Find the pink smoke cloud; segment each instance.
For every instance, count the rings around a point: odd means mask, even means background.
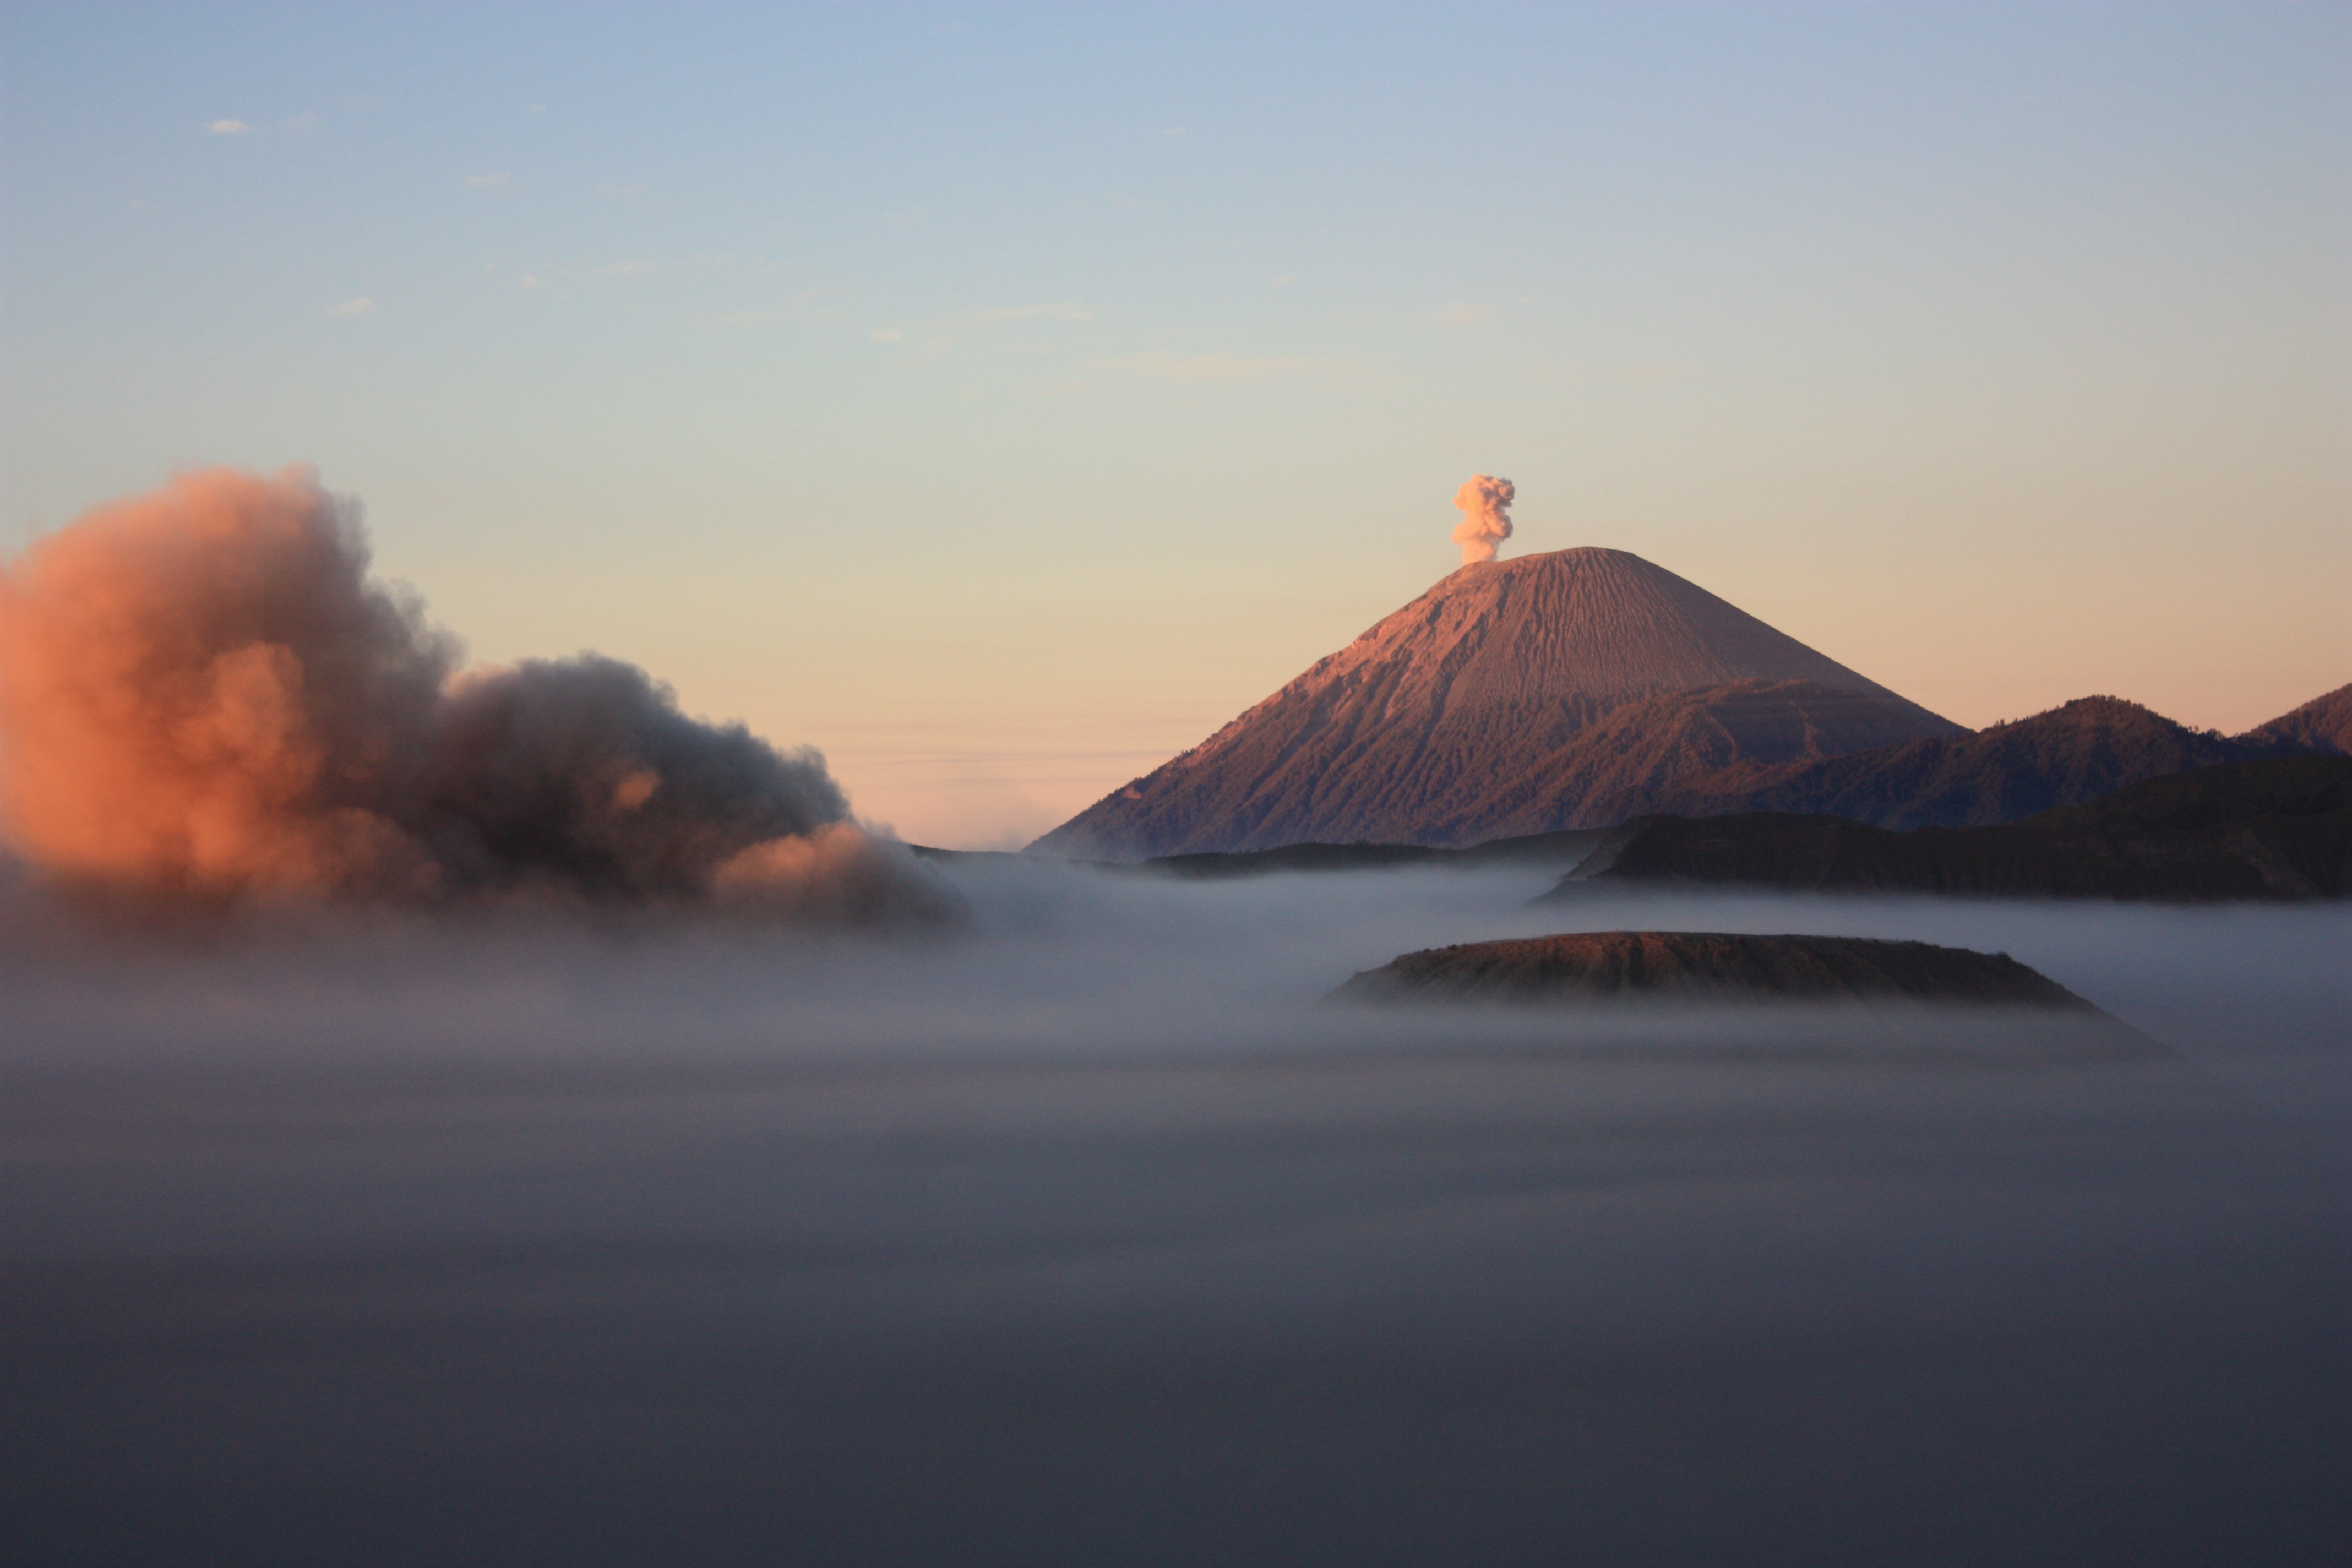
[[[1507,511],[1516,497],[1512,480],[1477,474],[1459,488],[1453,505],[1465,515],[1451,535],[1462,547],[1465,564],[1495,560],[1498,544],[1511,536],[1514,528]]]
[[[297,468],[272,478],[218,468],[182,476],[154,493],[96,509],[0,569],[0,828],[17,855],[54,879],[172,894],[437,898],[541,888],[593,897],[705,899],[768,886],[767,906],[828,912],[879,906],[874,879],[920,879],[905,850],[872,840],[848,821],[845,799],[814,751],[779,752],[744,729],[694,721],[641,669],[594,656],[459,674],[457,645],[430,625],[415,597],[373,580],[358,510]],[[857,879],[865,892],[828,896],[811,889],[833,875]]]

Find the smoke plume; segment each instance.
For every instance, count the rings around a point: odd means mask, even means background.
[[[905,851],[874,842],[848,822],[846,801],[814,751],[779,752],[739,725],[716,727],[680,713],[671,692],[632,666],[591,655],[460,675],[457,648],[413,596],[373,581],[358,511],[299,468],[270,478],[219,468],[184,476],[155,493],[95,510],[0,571],[0,817],[15,850],[55,879],[217,898],[253,894],[439,898],[521,889],[630,900],[715,898],[822,919],[898,907],[892,879],[920,879]]]
[[[1463,521],[1453,530],[1452,538],[1462,546],[1465,564],[1495,560],[1498,544],[1511,536],[1514,525],[1506,512],[1515,499],[1515,486],[1507,479],[1477,474],[1459,488],[1453,504],[1463,513]]]

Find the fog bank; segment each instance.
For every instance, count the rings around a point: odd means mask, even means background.
[[[2085,1059],[1996,1022],[1794,1013],[1744,1020],[1340,1016],[1312,1003],[1350,973],[1416,947],[1561,930],[1563,910],[1525,909],[1545,874],[1403,872],[1187,883],[1003,858],[946,868],[961,924],[861,934],[634,905],[317,908],[159,931],[62,919],[37,890],[0,893],[0,1504],[27,1560],[136,1565],[236,1561],[896,1565],[1778,1563],[2334,1563],[2352,1522],[2340,1462],[2352,1438],[2352,1114],[2342,911],[1609,896],[1577,910],[1593,925],[1909,937],[2008,952],[2175,1047],[2147,1060]]]
[[[1647,1034],[1688,1047],[1765,1022],[1465,1014],[1438,1021],[1333,1016],[1311,1005],[1355,973],[1421,948],[1575,930],[1676,930],[1832,934],[1916,940],[2011,955],[2174,1049],[2300,1116],[2332,1109],[2352,1125],[2352,1066],[2336,1047],[2352,1020],[2339,955],[2352,946],[2352,910],[1678,893],[1596,892],[1570,908],[1525,906],[1549,881],[1544,871],[1429,869],[1194,882],[1097,873],[1047,861],[982,857],[920,869],[961,923],[872,934],[785,928],[670,905],[299,908],[154,929],[66,915],[20,878],[0,896],[0,1063],[300,1061],[327,1069],[418,1059],[820,1062],[1129,1061],[1169,1055],[1230,1058],[1457,1041],[1465,1047],[1612,1048]]]

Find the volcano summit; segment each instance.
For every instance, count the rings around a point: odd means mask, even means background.
[[[1743,770],[1966,731],[1674,574],[1626,552],[1588,547],[1465,565],[1188,752],[1102,799],[1029,847],[1038,853],[1124,860],[1167,855],[1250,850],[1308,841],[1467,845],[1501,835],[1610,825],[1644,810],[1651,793],[1700,773]]]

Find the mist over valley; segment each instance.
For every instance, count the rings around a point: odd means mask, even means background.
[[[1675,1512],[1696,1552],[1775,1541],[1815,1553],[2057,1563],[2100,1543],[2184,1564],[2251,1542],[2268,1561],[2320,1561],[2345,1518],[2324,1467],[2344,1435],[2352,1097],[2333,961],[2352,935],[2344,912],[1623,892],[1581,912],[1596,929],[1841,931],[2008,952],[2164,1045],[2154,1058],[2098,1055],[2046,1019],[1842,1012],[1336,1014],[1315,998],[1400,951],[1558,930],[1540,870],[1409,870],[1187,881],[981,859],[942,868],[964,922],[915,937],[583,913],[373,911],[159,937],[58,922],[13,894],[0,1014],[0,1122],[8,1152],[6,1454],[18,1543],[43,1559],[185,1563],[268,1543],[312,1560],[383,1561],[383,1542],[423,1531],[459,1563],[555,1548],[575,1562],[754,1561],[782,1531],[814,1561],[918,1563],[1007,1542],[1027,1561],[1412,1562],[1470,1541],[1493,1561],[1528,1561]],[[1848,1479],[1792,1526],[1778,1500],[1816,1468]]]

